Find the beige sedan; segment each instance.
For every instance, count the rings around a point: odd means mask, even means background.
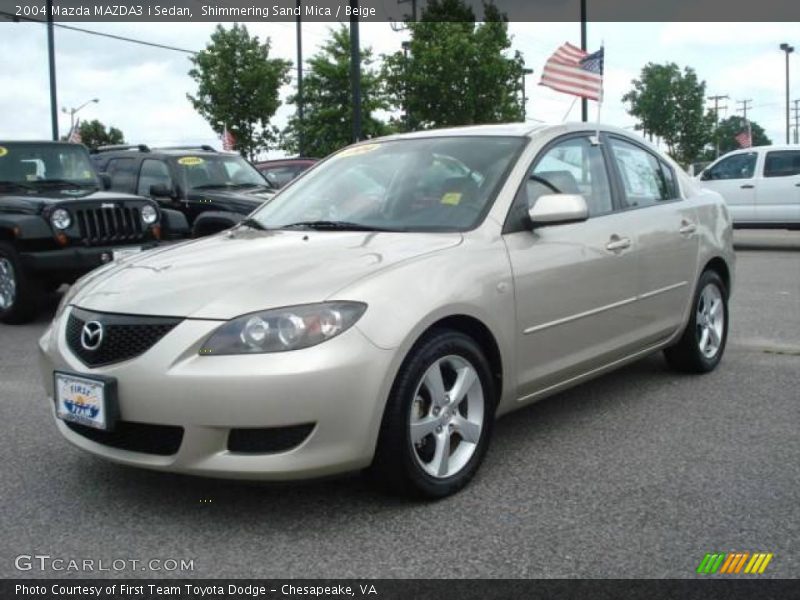
[[[672,160],[624,130],[602,127],[598,133],[584,124],[537,126],[511,124],[432,131],[389,137],[348,147],[319,163],[235,228],[210,237],[122,259],[89,274],[70,289],[40,342],[42,377],[59,432],[79,448],[119,463],[161,470],[219,477],[278,480],[316,477],[362,469],[393,490],[434,498],[455,492],[471,479],[488,449],[494,418],[659,350],[676,370],[704,373],[717,367],[725,348],[734,265],[730,215],[719,194],[699,188]]]

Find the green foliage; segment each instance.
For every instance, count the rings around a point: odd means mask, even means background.
[[[713,139],[711,147],[706,149],[703,158],[706,160],[713,160],[717,157],[716,147],[719,143],[719,151],[720,155],[727,153],[740,147],[735,138],[740,133],[747,130],[747,123],[743,117],[739,116],[732,116],[720,121],[713,135]],[[772,141],[766,134],[763,128],[757,123],[751,120],[750,124],[753,146],[766,145],[771,145]]]
[[[646,135],[661,137],[667,145],[669,154],[678,162],[688,164],[697,158],[703,149],[711,140],[714,122],[713,113],[705,111],[705,81],[700,82],[693,68],[685,67],[682,72],[676,63],[659,64],[649,63],[642,70],[639,79],[633,80],[633,89],[623,96],[622,101],[629,103],[629,113],[640,121],[637,127]]]
[[[303,141],[302,153],[308,156],[323,157],[353,142],[353,107],[350,74],[351,65],[350,56],[351,48],[349,30],[343,25],[330,32],[330,36],[319,52],[308,61],[308,69],[303,79],[304,118],[301,124],[297,114],[292,117],[283,133],[282,147],[289,153],[300,153],[300,137]],[[362,135],[369,138],[388,133],[387,125],[373,116],[374,111],[388,108],[382,94],[380,78],[372,67],[373,60],[370,48],[361,49]],[[297,94],[287,100],[297,105]]]
[[[232,28],[226,30],[219,24],[205,50],[190,59],[194,66],[188,73],[196,82],[198,87],[196,96],[186,94],[196,110],[205,118],[216,133],[221,135],[226,126],[236,139],[236,149],[245,157],[252,158],[259,150],[268,150],[277,138],[277,129],[269,123],[280,105],[279,92],[281,86],[289,82],[288,74],[291,63],[281,59],[269,59],[270,45],[269,38],[262,44],[257,36],[251,36],[244,25],[234,24]]]
[[[91,121],[81,121],[78,126],[78,131],[81,137],[81,142],[90,149],[94,150],[99,146],[125,143],[123,133],[118,129],[112,126],[107,129],[105,125],[96,119]]]
[[[507,57],[511,44],[506,18],[491,4],[484,4],[484,22],[477,23],[472,9],[461,0],[429,0],[420,21],[407,23],[411,37],[407,54],[401,51],[384,57],[383,75],[389,100],[393,106],[409,111],[402,121],[394,123],[398,128],[409,130],[461,125],[515,121],[522,120],[521,90],[523,59],[519,52]]]

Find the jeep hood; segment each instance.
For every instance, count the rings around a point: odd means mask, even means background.
[[[159,248],[105,267],[102,273],[89,275],[70,303],[90,310],[118,313],[186,317],[206,319],[227,319],[256,310],[336,299],[337,291],[359,279],[403,261],[458,245],[463,237],[457,233],[420,233],[300,231],[261,231],[240,229],[181,244]]]

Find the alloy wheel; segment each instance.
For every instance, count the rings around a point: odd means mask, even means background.
[[[13,305],[16,298],[16,278],[14,268],[10,260],[4,257],[0,257],[0,310],[9,310]]]
[[[418,465],[429,475],[439,480],[455,475],[465,467],[475,452],[484,426],[485,405],[484,392],[477,370],[467,359],[456,355],[448,355],[437,360],[429,367],[417,385],[412,404],[409,424],[412,452]]]
[[[723,339],[725,314],[722,293],[715,283],[708,283],[699,296],[696,308],[696,318],[697,340],[700,351],[706,358],[711,359],[719,352]]]

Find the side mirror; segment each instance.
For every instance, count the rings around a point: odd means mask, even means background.
[[[99,177],[101,184],[103,190],[111,190],[111,176],[106,173],[99,173]]]
[[[154,184],[150,186],[149,191],[150,196],[155,197],[167,197],[171,198],[174,194],[173,189],[169,186],[160,182],[159,184]]]
[[[539,226],[561,224],[585,221],[589,217],[587,203],[581,194],[547,194],[539,197],[529,206],[528,215],[534,227]]]

